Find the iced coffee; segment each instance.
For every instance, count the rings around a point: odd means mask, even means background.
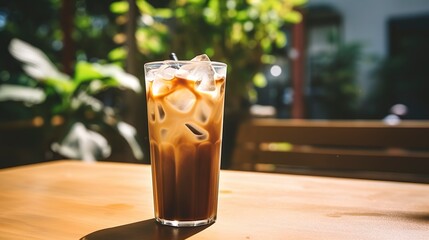
[[[222,63],[212,62],[204,54],[189,61],[166,61],[149,63],[145,64],[145,76],[152,172],[152,176],[154,196],[155,218],[160,223],[173,226],[195,226],[207,224],[214,222],[216,218],[218,197],[218,188],[222,135],[224,99],[226,72],[226,65]]]

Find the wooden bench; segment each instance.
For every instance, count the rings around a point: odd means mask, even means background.
[[[238,170],[258,170],[274,172],[295,169],[327,170],[339,173],[344,173],[353,171],[407,173],[418,174],[429,177],[429,121],[403,121],[396,125],[388,125],[381,121],[337,121],[303,120],[254,119],[245,122],[239,127],[232,159],[232,168]]]

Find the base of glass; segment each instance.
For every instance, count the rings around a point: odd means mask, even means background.
[[[193,227],[206,225],[214,223],[216,221],[216,217],[203,220],[188,221],[170,220],[162,219],[157,217],[156,220],[158,222],[163,225],[171,226],[176,227]]]

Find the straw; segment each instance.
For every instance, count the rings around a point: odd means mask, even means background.
[[[170,52],[169,58],[174,61],[178,61],[178,59],[175,53],[173,51],[171,54]],[[178,64],[172,64],[172,67],[178,69],[180,68]]]
[[[172,54],[171,52],[169,56],[171,60],[178,61],[178,59],[175,53],[173,51]]]

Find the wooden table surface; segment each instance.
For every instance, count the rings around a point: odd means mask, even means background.
[[[218,218],[217,222],[207,227],[187,228],[176,228],[161,226],[154,221],[153,210],[150,167],[146,165],[119,163],[85,163],[78,161],[60,161],[0,170],[0,239],[41,239],[45,240],[78,239],[92,240],[97,239],[119,239],[123,240],[146,239],[342,239],[429,239],[429,185],[404,183],[319,177],[228,171],[221,172]]]

